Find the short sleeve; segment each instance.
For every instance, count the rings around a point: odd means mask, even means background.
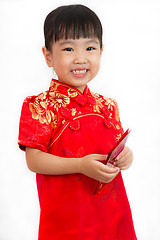
[[[48,147],[50,142],[52,131],[51,118],[53,114],[49,111],[47,109],[44,104],[43,104],[36,100],[36,97],[29,97],[25,99],[25,100],[22,107],[19,126],[19,132],[18,143],[21,150],[25,150],[26,147],[29,147],[38,149],[47,152]]]

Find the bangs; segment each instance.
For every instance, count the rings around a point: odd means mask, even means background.
[[[44,28],[45,40],[45,44],[47,49],[50,50],[53,43],[62,39],[69,39],[90,38],[97,38],[100,42],[100,46],[102,49],[102,28],[101,23],[99,19],[95,13],[93,11],[86,7],[81,5],[72,5],[68,6],[63,6],[58,8],[50,13],[47,17],[45,21]]]
[[[73,15],[65,18],[65,15],[61,20],[58,25],[59,27],[55,33],[55,39],[53,40],[57,41],[63,38],[68,39],[78,39],[83,37],[84,38],[88,38],[93,37],[100,38],[99,26],[96,26],[95,22],[93,22],[93,19],[89,19],[88,16],[84,15],[84,16],[74,14],[74,17]]]

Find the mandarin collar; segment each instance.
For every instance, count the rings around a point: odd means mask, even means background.
[[[74,87],[67,84],[61,82],[55,79],[52,79],[50,85],[49,91],[54,92],[52,91],[56,91],[73,99],[77,102],[82,105],[85,105],[86,103],[87,102],[93,105],[95,104],[95,100],[90,91],[87,85],[86,86],[83,93],[78,89]]]
[[[62,92],[72,91],[77,92],[78,95],[86,95],[88,93],[89,89],[87,85],[86,86],[84,90],[84,93],[83,93],[78,89],[72,86],[65,83],[59,81],[55,79],[52,79],[51,81],[49,90],[52,91],[57,91],[55,90]]]

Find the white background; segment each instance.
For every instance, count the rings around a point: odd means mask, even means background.
[[[19,150],[17,143],[19,118],[23,100],[27,96],[37,94],[48,89],[49,84],[52,77],[52,72],[45,63],[41,49],[44,44],[43,33],[43,23],[47,14],[56,7],[62,4],[80,3],[86,5],[95,11],[102,21],[104,32],[104,48],[100,73],[90,84],[91,89],[106,96],[116,98],[119,105],[121,119],[124,129],[129,127],[133,130],[128,143],[134,153],[134,162],[131,168],[123,173],[124,180],[132,210],[136,232],[139,240],[160,240],[160,234],[160,158],[159,154],[160,148],[160,46],[160,0],[101,0],[97,1],[89,0],[74,1],[60,0],[0,0],[0,120],[0,220],[0,240],[37,240],[39,213],[39,206],[35,180],[35,174],[30,172],[27,168],[25,160],[25,154]]]

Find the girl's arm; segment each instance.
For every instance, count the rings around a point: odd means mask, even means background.
[[[81,173],[96,180],[106,183],[107,183],[113,180],[119,172],[119,168],[117,167],[111,168],[107,166],[100,162],[98,161],[100,161],[106,160],[107,155],[94,154],[88,155],[81,158],[66,158],[60,157],[44,152],[40,150],[26,147],[26,159],[28,167],[31,171],[48,175],[61,175],[66,174]]]

